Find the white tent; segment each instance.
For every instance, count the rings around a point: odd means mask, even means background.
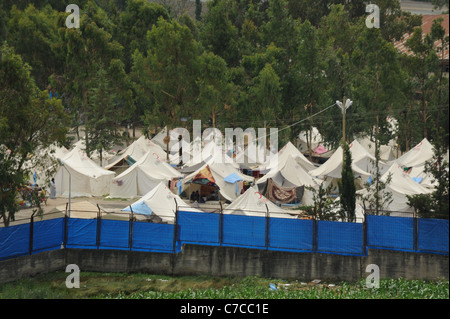
[[[57,196],[62,196],[67,197],[69,194],[69,186],[71,186],[71,197],[94,196],[103,196],[108,194],[110,189],[111,184],[114,177],[115,173],[102,168],[89,158],[77,146],[62,158],[64,166],[58,168],[55,178]],[[69,185],[69,177],[71,177],[71,185]],[[70,173],[70,174],[65,170],[67,169]]]
[[[253,186],[248,189],[245,193],[241,195],[227,207],[224,209],[223,213],[226,214],[253,216],[265,217],[268,210],[270,217],[285,218],[296,218],[297,216],[291,212],[283,209],[279,207],[273,203],[265,197],[258,191],[257,187]]]
[[[420,143],[397,159],[395,162],[399,165],[403,167],[411,167],[424,166],[425,162],[431,160],[434,155],[434,151],[433,147],[429,141],[425,137]]]
[[[405,169],[409,169],[408,174],[417,182],[421,185],[428,188],[433,189],[439,184],[436,179],[429,173],[425,173],[425,163],[428,161],[432,161],[434,156],[434,148],[432,144],[425,138],[411,150],[404,154],[398,159],[393,163],[396,163],[400,166]],[[449,152],[447,151],[443,156],[443,160],[448,162],[448,156]]]
[[[310,130],[306,130],[299,133],[298,138],[299,150],[302,152],[308,152],[309,150],[308,146],[311,142],[311,150],[313,150],[317,148],[323,141],[322,137],[320,133],[316,127],[313,127],[311,131]]]
[[[366,180],[368,179],[375,169],[375,157],[362,147],[356,139],[349,146],[352,158],[352,169],[356,178],[356,176],[360,176]],[[335,178],[341,178],[343,159],[343,150],[341,145],[330,158],[326,162],[316,169],[309,171],[309,174],[313,176],[319,176]],[[379,160],[380,170],[383,174],[389,167],[383,162]]]
[[[297,163],[303,167],[307,171],[313,170],[317,167],[307,159],[290,141],[278,152],[277,158],[269,159],[265,164],[266,169],[277,169],[283,167],[285,163],[289,157],[293,157]]]
[[[64,146],[60,147],[54,144],[50,146],[43,152],[45,152],[49,155],[56,160],[59,158],[62,158],[66,156],[69,152],[69,150],[65,147]]]
[[[175,169],[151,151],[150,151],[126,170],[116,177],[111,185],[110,197],[125,198],[130,198],[144,195],[151,190],[161,182],[167,183],[172,180],[182,178],[182,174]]]
[[[175,128],[170,130],[169,131],[169,135],[170,139],[169,144],[169,153],[173,155],[179,151],[177,150],[172,150],[173,146],[177,144],[179,140],[178,139],[181,134],[183,140],[189,143],[190,139],[189,133],[185,129],[181,128]],[[165,151],[167,150],[167,144],[163,142],[167,135],[167,127],[166,127],[162,130],[151,139],[151,141],[159,146]]]
[[[161,181],[159,184],[137,201],[131,204],[131,209],[129,206],[121,210],[130,212],[132,209],[133,213],[148,216],[148,217],[156,215],[164,222],[173,223],[177,206],[179,211],[198,212],[203,212],[200,210],[193,208],[183,201],[179,196],[175,194]]]
[[[188,168],[197,168],[201,164],[224,163],[232,166],[237,169],[239,169],[239,166],[233,158],[227,155],[223,147],[213,140],[206,143],[203,147],[199,153],[191,152],[191,159],[183,165],[183,171],[194,171]],[[199,141],[195,141],[196,144]]]
[[[379,146],[380,152],[380,160],[386,162],[392,161],[396,159],[395,152],[393,148],[389,145],[381,145]],[[366,137],[358,139],[358,142],[368,151],[371,156],[375,157],[375,144],[374,142],[370,140],[370,138],[366,136]]]
[[[29,177],[34,181],[34,177],[36,177],[36,184],[42,186],[50,181],[53,174],[52,170],[56,168],[58,158],[62,158],[66,156],[69,152],[64,146],[60,147],[55,144],[53,144],[48,147],[44,149],[38,149],[35,153],[31,158],[31,159],[25,162],[25,167],[30,170],[31,175],[33,175]]]
[[[424,187],[412,179],[413,178],[403,171],[403,170],[399,165],[394,163],[385,174],[381,177],[381,181],[386,182],[390,174],[392,180],[387,185],[384,191],[392,194],[392,203],[386,209],[390,211],[397,212],[412,212],[414,208],[410,208],[407,204],[408,200],[406,196],[407,195],[427,194],[431,193],[431,190]],[[364,194],[368,192],[373,192],[373,186],[368,188],[361,191],[361,194]],[[396,215],[395,213],[391,213],[392,217]]]
[[[103,150],[101,154],[102,156],[102,167],[105,167],[110,160],[115,156],[115,151],[107,151]],[[100,165],[100,154],[98,150],[93,150],[90,155],[90,157],[96,164]],[[81,139],[72,145],[75,147],[77,147],[80,149],[85,152],[86,149],[85,144],[85,139]]]
[[[240,168],[245,169],[253,169],[264,164],[269,157],[270,153],[268,149],[264,148],[259,142],[258,144],[256,140],[253,140],[240,151],[237,152],[234,160],[238,164]]]
[[[241,191],[242,187],[239,187],[239,182],[253,182],[254,178],[247,175],[243,174],[231,164],[225,163],[215,163],[214,161],[210,161],[205,164],[192,173],[183,178],[183,189],[187,189],[193,181],[201,175],[209,177],[211,182],[215,184],[219,187],[220,194],[227,200],[232,201],[237,198]]]
[[[391,181],[386,187],[392,192],[393,196],[393,203],[390,205],[389,210],[396,211],[409,211],[413,210],[407,205],[407,200],[406,195],[429,194],[433,191],[432,190],[425,188],[415,181],[414,181],[412,177],[405,173],[403,169],[399,165],[394,163],[387,172],[383,175],[382,180],[384,183],[387,179],[389,174],[391,174]]]
[[[185,163],[185,167],[196,165],[202,162],[206,162],[207,160],[212,159],[216,162],[221,162],[219,161],[225,162],[224,159],[223,154],[223,148],[215,143],[214,141],[210,141],[201,147],[201,152],[197,153],[195,153],[191,151],[191,160]],[[194,142],[198,143],[198,141]]]
[[[284,159],[283,163],[284,165],[279,168],[274,168],[256,182],[257,185],[262,185],[266,183],[270,178],[274,180],[279,186],[285,185],[287,180],[289,185],[297,187],[305,186],[303,197],[301,201],[304,205],[313,205],[313,192],[305,188],[308,187],[312,187],[317,189],[322,181],[315,178],[308,174],[308,172],[291,156],[289,156]]]
[[[119,174],[126,170],[130,165],[127,164],[126,160],[128,156],[132,158],[135,162],[139,160],[149,152],[164,160],[166,159],[166,154],[162,148],[152,142],[144,136],[142,136],[135,141],[125,149],[118,154],[105,168],[109,170],[112,170]]]
[[[421,165],[423,166],[418,166],[414,167],[410,170],[409,175],[410,176],[418,183],[422,186],[433,189],[434,188],[438,185],[438,181],[429,173],[425,173],[425,165]]]
[[[175,149],[169,153],[169,162],[173,164],[179,165],[181,160],[183,165],[183,166],[192,165],[194,153],[197,156],[195,160],[201,159],[202,147],[204,143],[202,141],[200,137],[196,137],[196,139],[189,143],[184,139],[179,143],[171,144]],[[181,157],[179,152],[181,146],[182,152]]]

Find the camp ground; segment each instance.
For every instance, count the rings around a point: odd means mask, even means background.
[[[196,152],[190,155],[190,160],[179,165],[173,163],[180,154],[167,154],[164,150],[164,137],[168,134],[164,130],[151,139],[147,138],[143,135],[133,141],[115,156],[105,168],[101,167],[80,148],[81,142],[75,143],[72,149],[63,148],[52,146],[52,167],[56,169],[55,178],[57,196],[62,198],[99,197],[114,200],[131,200],[135,202],[131,207],[135,213],[144,216],[151,215],[153,220],[163,220],[155,217],[162,206],[155,206],[162,192],[170,192],[179,203],[180,207],[186,204],[189,209],[202,211],[202,205],[212,205],[210,210],[218,209],[245,210],[251,206],[250,188],[257,191],[274,211],[278,213],[292,212],[300,207],[314,205],[319,187],[325,188],[331,184],[336,186],[329,195],[338,202],[339,194],[337,184],[341,176],[343,157],[342,146],[332,150],[332,155],[321,164],[309,157],[309,151],[302,151],[289,141],[275,155],[255,144],[256,154],[267,156],[265,161],[248,156],[248,143],[236,153],[227,154],[211,133],[206,140],[198,139],[189,143],[189,149]],[[436,182],[424,168],[425,162],[432,158],[433,149],[429,141],[425,139],[397,159],[391,146],[386,146],[383,160],[378,161],[379,173],[385,180],[390,173],[392,179],[386,190],[393,194],[394,199],[389,209],[397,211],[414,211],[407,204],[407,195],[420,194],[429,194],[436,186]],[[372,148],[374,144],[366,137],[352,140],[349,146],[352,157],[352,169],[359,194],[370,192],[372,188],[368,187],[375,176],[375,159]],[[176,143],[183,130],[171,130],[168,136]],[[318,131],[314,130],[315,137],[319,144],[324,142]],[[306,138],[304,133],[298,137],[304,142]]]

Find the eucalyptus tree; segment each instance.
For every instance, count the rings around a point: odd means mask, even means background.
[[[385,190],[391,179],[382,180],[382,171],[380,167],[380,145],[386,145],[392,140],[396,138],[396,133],[391,130],[391,124],[387,119],[400,113],[407,102],[407,98],[404,93],[404,80],[406,76],[399,62],[399,54],[391,42],[384,39],[379,29],[372,29],[366,28],[358,39],[351,61],[359,68],[359,72],[355,74],[353,88],[354,103],[359,106],[358,111],[363,115],[361,121],[361,132],[374,142],[375,150],[374,170],[372,176],[372,190],[364,200],[377,214],[381,210],[387,208],[391,201],[391,195]]]
[[[267,63],[254,80],[253,84],[249,90],[252,111],[250,114],[258,123],[263,124],[264,128],[269,127],[269,122],[272,127],[279,115],[281,110],[282,96],[280,78],[275,71],[271,64]]]
[[[143,0],[131,0],[127,2],[125,10],[120,13],[120,22],[118,26],[119,41],[124,46],[124,57],[125,69],[127,73],[130,72],[132,65],[132,54],[138,49],[144,56],[148,51],[147,33],[157,22],[160,17],[167,19],[169,18],[169,14],[166,8],[159,4]]]
[[[0,48],[0,163],[0,211],[6,224],[13,216],[17,208],[14,203],[18,189],[22,183],[26,182],[28,172],[27,165],[29,160],[38,149],[44,149],[54,143],[62,143],[65,139],[67,131],[67,118],[64,112],[61,100],[55,98],[49,99],[49,93],[45,90],[41,91],[36,85],[31,75],[31,67],[5,42]]]
[[[57,33],[57,29],[58,13],[50,7],[46,7],[40,10],[36,8],[32,3],[23,10],[13,6],[10,12],[10,17],[7,21],[8,30],[6,38],[10,46],[14,47],[16,52],[22,56],[23,60],[32,66],[31,74],[40,89],[47,89],[49,82],[49,77],[53,74],[61,74],[64,60],[59,57],[55,48],[59,41]]]
[[[235,67],[239,65],[241,55],[240,53],[239,30],[233,23],[230,18],[230,8],[234,1],[228,0],[223,0],[219,1],[211,1],[207,2],[207,12],[202,19],[202,23],[200,27],[199,39],[206,51],[210,51],[224,59],[229,67]]]
[[[439,72],[439,59],[434,46],[434,39],[432,33],[424,35],[421,27],[417,27],[405,45],[411,50],[412,54],[407,58],[406,67],[413,80],[413,89],[418,97],[416,107],[419,114],[418,119],[419,127],[422,133],[422,138],[429,138],[430,131],[434,123],[429,120],[432,113],[432,98],[439,86],[438,76]]]
[[[173,20],[168,21],[160,18],[157,23],[149,32],[147,37],[148,45],[147,56],[137,51],[133,55],[132,81],[141,102],[145,101],[147,105],[144,117],[144,124],[146,128],[151,130],[179,124],[183,117],[189,116],[195,112],[196,102],[198,95],[198,87],[196,83],[199,67],[199,56],[202,52],[199,43],[195,40],[189,27],[180,25],[177,21]]]
[[[333,5],[329,14],[321,19],[318,29],[319,41],[319,46],[323,48],[324,69],[325,85],[326,89],[322,93],[327,106],[331,105],[337,101],[342,101],[344,97],[352,99],[351,92],[351,88],[353,79],[357,70],[351,62],[351,57],[358,37],[365,25],[362,23],[354,23],[343,5]],[[341,119],[342,115],[340,109],[336,107],[328,111],[316,119],[316,125],[324,138],[332,146],[336,147],[343,138],[342,134],[336,133],[343,131],[342,123]],[[347,125],[345,140],[354,135],[354,133],[359,131],[358,125],[359,116],[354,104],[347,112],[347,119],[352,125]]]
[[[90,143],[88,151],[91,152],[95,150],[98,151],[101,166],[103,162],[103,153],[110,150],[116,145],[122,143],[128,136],[122,132],[123,123],[128,119],[133,111],[131,84],[128,79],[127,73],[125,74],[122,61],[118,60],[112,60],[108,69],[106,70],[100,65],[98,70],[94,77],[95,84],[89,88],[90,104],[88,120],[85,125],[89,133]]]
[[[300,41],[296,58],[300,84],[298,93],[302,96],[300,108],[304,110],[304,113],[309,119],[303,126],[307,132],[308,152],[311,158],[312,152],[311,146],[312,142],[312,131],[314,124],[314,120],[313,115],[317,113],[326,106],[327,98],[323,93],[326,89],[326,79],[324,75],[325,66],[324,51],[320,46],[319,33],[316,27],[307,20],[300,25]]]
[[[234,101],[233,97],[235,87],[229,78],[227,66],[225,60],[211,52],[204,52],[199,58],[199,68],[198,77],[196,81],[199,91],[196,108],[199,112],[194,112],[191,114],[197,118],[196,114],[201,115],[201,118],[210,118],[211,120],[212,127],[217,127],[219,117],[225,115],[225,113],[229,111]]]
[[[70,97],[68,108],[73,117],[75,127],[84,127],[85,133],[86,154],[90,157],[90,152],[93,148],[89,142],[89,135],[90,135],[88,123],[91,104],[91,90],[96,84],[95,77],[101,64],[107,69],[113,59],[122,59],[122,53],[123,47],[116,41],[112,39],[111,33],[114,27],[109,20],[104,11],[93,2],[89,1],[83,9],[83,13],[80,18],[80,28],[67,28],[62,25],[60,30],[66,59],[63,84],[66,95]]]

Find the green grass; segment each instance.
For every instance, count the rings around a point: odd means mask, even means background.
[[[65,282],[68,273],[56,272],[0,285],[0,299],[137,299],[444,299],[449,299],[449,280],[435,281],[407,280],[403,279],[381,280],[379,289],[366,288],[364,280],[354,283],[322,283],[317,284],[256,277],[235,278],[200,276],[165,276],[142,274],[95,273],[82,272],[80,279],[80,288],[66,289]],[[274,290],[270,289],[270,283],[278,287]]]

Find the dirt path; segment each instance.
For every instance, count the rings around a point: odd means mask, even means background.
[[[136,199],[125,200],[121,199],[107,199],[103,197],[82,197],[78,198],[72,198],[71,203],[72,217],[89,218],[96,218],[98,210],[97,204],[104,212],[112,214],[120,212],[120,210],[132,204]],[[47,199],[47,205],[42,205],[42,209],[44,210],[43,219],[50,219],[64,216],[65,208],[69,201],[68,198]],[[35,208],[36,207],[31,208],[21,209],[15,214],[15,221],[10,222],[10,226],[29,222]],[[2,221],[0,221],[0,227],[4,226]],[[37,220],[41,220],[39,216]]]
[[[103,197],[78,197],[71,199],[71,212],[70,217],[77,218],[97,218],[98,211],[98,207],[100,207],[102,214],[102,218],[110,219],[129,220],[129,213],[120,211],[133,203],[138,199],[110,199]],[[47,199],[47,205],[42,206],[44,213],[42,217],[36,217],[35,221],[64,217],[66,210],[66,205],[68,205],[68,198],[59,197],[55,199]],[[26,223],[30,222],[33,212],[36,208],[20,209],[15,215],[15,220],[10,222],[10,226]],[[205,211],[214,211],[220,208],[220,205],[216,202],[207,202],[209,203],[199,205],[199,208]],[[135,214],[136,219],[139,220],[146,219],[147,217]],[[4,227],[3,221],[0,220],[0,227]]]

